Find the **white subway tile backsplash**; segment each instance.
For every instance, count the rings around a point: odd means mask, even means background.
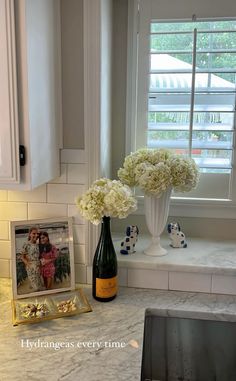
[[[73,234],[74,244],[85,244],[85,225],[73,225]]]
[[[15,201],[34,202],[46,202],[46,184],[29,191],[8,191],[8,201]]]
[[[10,272],[10,276],[12,276],[13,272],[12,264],[13,262],[11,259],[9,262]]]
[[[47,184],[47,189],[48,193],[47,196],[47,201],[50,203],[61,203],[74,204],[78,194],[82,194],[85,190],[85,186],[83,185],[62,184]]]
[[[84,265],[79,264],[75,264],[75,282],[78,283],[84,283],[84,285],[87,281],[87,273],[86,266]]]
[[[0,201],[7,201],[8,197],[7,199],[8,195],[7,190],[0,190]]]
[[[0,259],[0,277],[1,277],[5,278],[3,277],[9,278],[10,276],[10,261],[8,260]]]
[[[119,267],[118,270],[118,285],[121,286],[126,286],[127,288],[128,284],[128,270],[127,268],[123,268]]]
[[[7,221],[0,221],[0,239],[3,240],[9,240],[9,222]],[[1,258],[1,254],[0,252],[0,256]]]
[[[85,247],[84,243],[83,245],[78,244],[74,244],[74,255],[75,263],[80,264],[85,264]]]
[[[86,274],[87,272],[87,284],[92,284],[92,266],[87,266],[86,270],[87,270]]]
[[[210,293],[211,291],[211,274],[190,273],[184,272],[169,272],[169,289],[172,290],[186,291],[195,292],[203,292]]]
[[[88,168],[87,164],[68,164],[68,183],[71,184],[87,184],[88,178]]]
[[[62,217],[66,217],[67,215],[67,205],[65,204],[42,203],[41,203],[29,203],[28,206],[28,213],[29,219],[46,218]]]
[[[163,289],[167,290],[168,288],[168,272],[166,271],[153,270],[143,269],[130,269],[132,268],[128,269],[128,287],[152,288],[155,289]]]
[[[86,155],[84,150],[62,149],[64,150],[61,150],[61,163],[86,163]]]
[[[229,294],[236,295],[236,277],[234,276],[214,275],[213,273],[212,278],[212,293],[225,294]]]
[[[0,248],[1,258],[4,259],[11,259],[11,246],[10,241],[0,241]]]
[[[67,183],[67,165],[65,164],[61,164],[60,171],[60,176],[56,178],[49,182],[52,183],[65,183],[63,184]]]
[[[1,220],[7,221],[20,220],[26,220],[27,218],[27,203],[11,202],[0,202],[0,216]]]
[[[75,224],[86,224],[87,222],[79,213],[79,212],[75,204],[73,205],[68,205],[68,215],[69,217],[73,217],[73,220]]]

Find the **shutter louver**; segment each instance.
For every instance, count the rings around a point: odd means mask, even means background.
[[[207,21],[191,23],[153,22],[151,23],[150,40],[149,91],[148,113],[147,146],[151,148],[168,148],[178,153],[192,156],[200,167],[202,172],[209,173],[230,173],[232,166],[233,137],[235,120],[235,96],[236,52],[236,21]],[[194,43],[194,27],[196,39]]]

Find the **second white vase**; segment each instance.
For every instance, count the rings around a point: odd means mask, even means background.
[[[144,195],[144,202],[145,214],[147,226],[152,238],[150,244],[144,251],[145,255],[156,256],[162,256],[167,254],[167,250],[162,247],[160,243],[160,236],[164,230],[167,220],[169,212],[170,197],[172,189],[170,188],[162,194],[160,198],[153,196]]]

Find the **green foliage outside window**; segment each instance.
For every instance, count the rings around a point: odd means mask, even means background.
[[[152,35],[150,43],[151,51],[159,53],[172,50],[177,51],[179,50],[183,53],[173,53],[173,57],[174,57],[190,64],[192,63],[193,34],[178,34],[178,32],[185,32],[193,31],[195,27],[199,33],[197,35],[197,53],[196,62],[197,66],[203,69],[212,68],[235,68],[236,64],[236,58],[235,53],[231,52],[223,53],[217,52],[219,53],[200,52],[203,50],[225,50],[232,49],[236,50],[236,21],[221,21],[217,22],[175,23],[152,23],[151,29],[152,33],[163,31],[170,32],[177,32],[172,34],[166,34]],[[231,73],[219,73],[217,75],[226,80],[234,82],[235,75]],[[221,31],[221,32],[210,33],[207,31]],[[229,30],[234,31],[234,33],[228,32]],[[200,32],[204,30],[207,32],[202,33]],[[226,32],[223,32],[225,28]]]

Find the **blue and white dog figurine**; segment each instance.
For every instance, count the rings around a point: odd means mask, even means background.
[[[134,247],[135,249],[135,245],[138,239],[139,230],[137,226],[135,225],[129,225],[126,230],[126,235],[125,239],[121,242],[121,246],[120,253],[126,255],[135,252]]]
[[[167,228],[171,242],[170,246],[171,246],[174,248],[186,248],[187,246],[185,235],[180,229],[180,227],[179,223],[175,222],[173,223],[169,223]]]

